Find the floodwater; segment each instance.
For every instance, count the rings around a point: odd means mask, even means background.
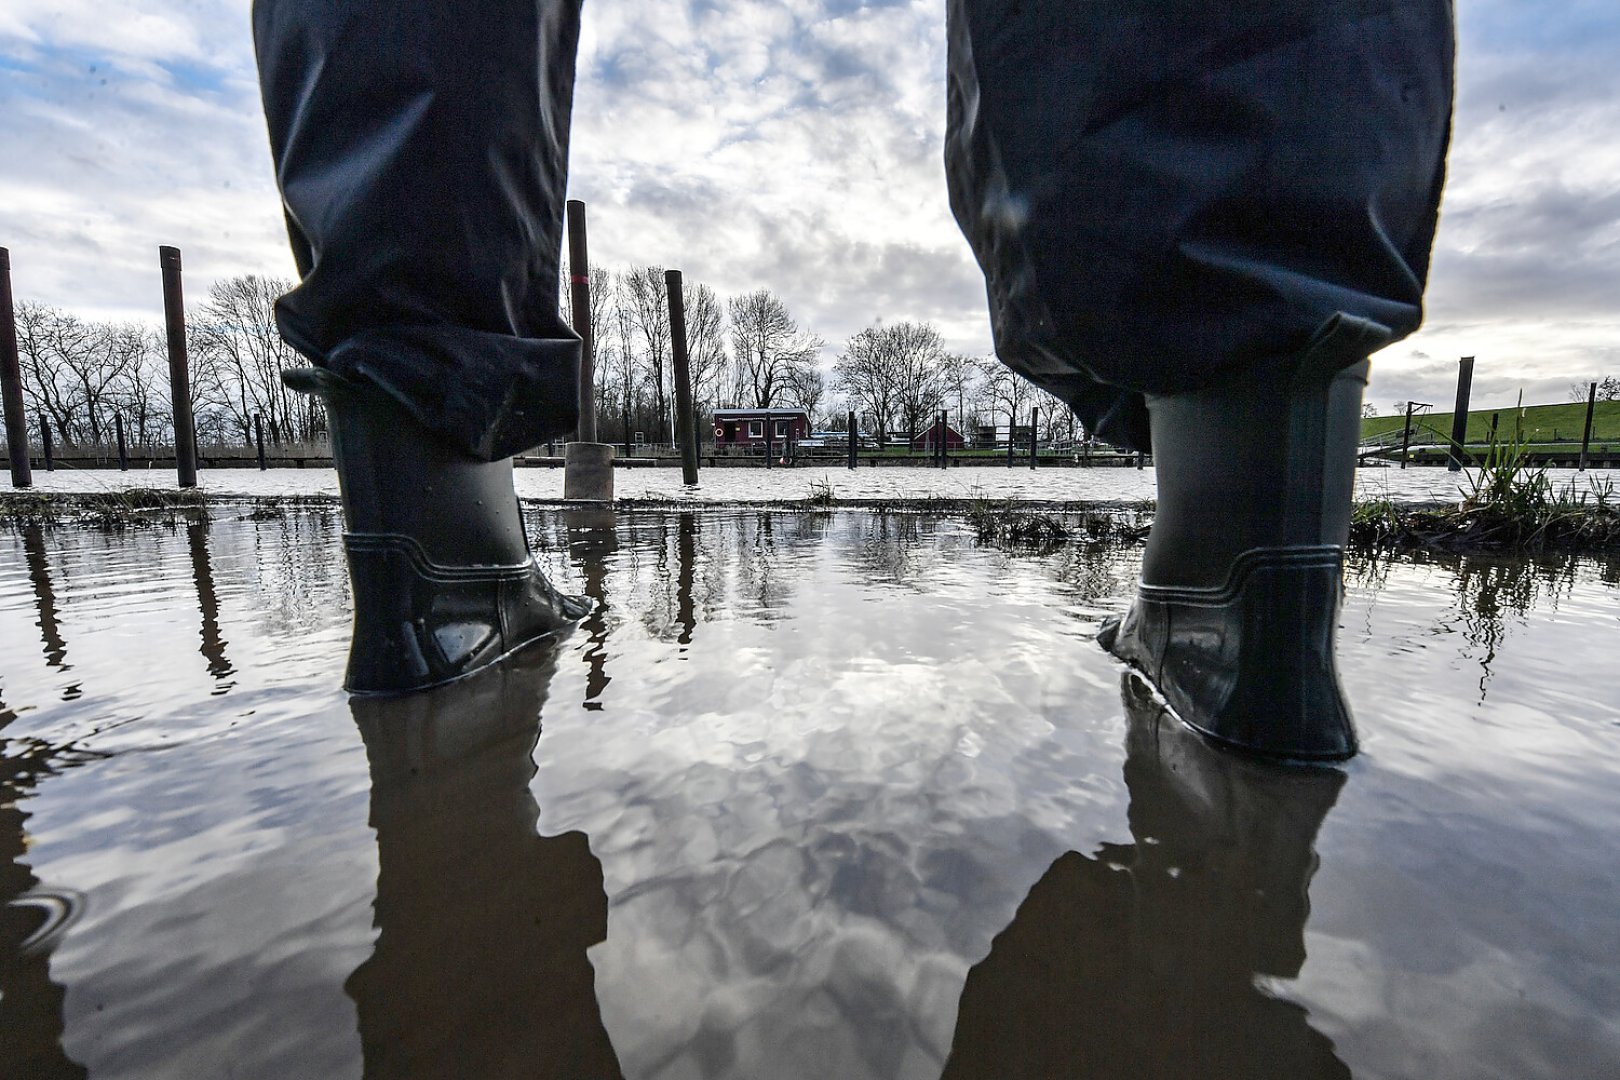
[[[0,1074],[33,1077],[634,1077],[638,1078],[1245,1077],[1595,1078],[1620,1076],[1620,664],[1620,564],[1569,559],[1537,564],[1454,558],[1355,564],[1350,572],[1340,660],[1366,749],[1344,770],[1277,770],[1211,750],[1178,726],[1092,640],[1101,615],[1123,608],[1137,572],[1134,551],[1010,552],[978,546],[960,522],[855,511],[530,512],[534,542],[556,579],[600,603],[573,635],[466,683],[393,703],[349,702],[339,690],[349,613],[335,506],[253,512],[245,503],[187,523],[107,533],[69,527],[0,531]]]
[[[702,469],[695,489],[683,486],[680,468],[666,466],[617,469],[614,492],[619,499],[711,505],[758,501],[802,501],[832,495],[836,500],[889,501],[926,498],[1133,503],[1156,497],[1154,469],[1055,467],[1032,470],[1023,465],[1011,469],[993,466],[960,467],[944,470],[895,466],[859,468],[793,467],[770,469],[739,467]],[[232,496],[338,496],[336,473],[331,469],[277,469],[264,472],[252,469],[200,470],[199,487],[210,494]],[[1387,498],[1404,502],[1456,502],[1463,490],[1471,490],[1475,470],[1455,474],[1438,467],[1410,468],[1370,467],[1358,471],[1357,496],[1363,498]],[[40,491],[82,493],[139,486],[174,487],[173,470],[84,470],[34,471],[34,483]],[[516,471],[517,493],[526,500],[562,500],[564,472],[559,468],[522,468]],[[1586,492],[1592,484],[1620,486],[1620,470],[1548,469],[1546,475],[1556,488]]]

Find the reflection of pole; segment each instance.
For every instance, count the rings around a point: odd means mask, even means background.
[[[571,304],[573,328],[582,340],[581,360],[579,370],[578,395],[579,410],[578,441],[597,442],[597,425],[594,389],[594,329],[590,323],[589,267],[587,250],[586,207],[582,200],[568,200],[567,208]]]
[[[677,437],[680,444],[684,485],[695,486],[698,482],[698,444],[696,418],[691,385],[688,346],[681,272],[671,268],[665,274],[674,366],[677,418]]]
[[[695,573],[696,524],[694,513],[684,512],[678,516],[677,550],[678,567],[677,586],[677,618],[682,631],[677,640],[680,645],[689,645],[693,639],[696,619],[693,592]]]
[[[124,424],[121,413],[115,413],[114,418],[119,467],[121,471],[128,471],[128,458]]]
[[[201,644],[199,651],[207,662],[208,673],[217,683],[232,674],[234,670],[225,655],[225,643],[220,633],[219,607],[207,544],[207,526],[205,521],[193,521],[187,524],[188,545],[198,597],[201,626],[200,630]]]
[[[26,524],[21,527],[25,559],[39,617],[38,622],[44,647],[44,657],[48,666],[60,670],[69,669],[65,661],[65,642],[60,633],[54,590],[50,579],[42,528],[37,524]]]
[[[44,465],[47,472],[54,471],[54,464],[53,443],[47,414],[41,410],[39,417]]]
[[[174,440],[178,485],[182,488],[196,487],[197,460],[194,424],[190,396],[190,386],[181,272],[181,253],[177,247],[161,246],[160,253],[174,428]]]
[[[1466,436],[1474,357],[1462,357],[1459,363],[1459,373],[1448,462],[1448,471],[1456,472],[1462,469],[1466,455],[1464,444]]]
[[[592,610],[582,622],[581,627],[587,635],[587,646],[582,655],[588,666],[584,707],[589,710],[601,710],[600,697],[612,679],[605,671],[607,653],[605,645],[609,632],[606,584],[608,576],[608,558],[617,548],[616,517],[612,510],[573,510],[565,518],[570,553],[582,571],[584,593],[595,602]]]
[[[13,306],[8,249],[0,247],[0,396],[3,400],[3,409],[12,484],[17,488],[31,487],[31,467]]]
[[[1579,462],[1579,470],[1584,471],[1587,467],[1588,454],[1594,417],[1597,383],[1593,382],[1589,386],[1589,395],[1585,418]]]
[[[856,411],[848,410],[846,431],[847,435],[848,469],[855,470],[858,466],[858,441]]]
[[[261,471],[266,471],[267,465],[261,414],[254,413],[254,430],[258,465]]]

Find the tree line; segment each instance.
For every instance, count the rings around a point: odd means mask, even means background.
[[[1027,426],[1030,407],[1039,408],[1043,440],[1074,436],[1079,430],[1066,406],[991,359],[948,352],[936,327],[917,321],[879,322],[854,334],[824,367],[825,339],[801,325],[778,295],[765,288],[724,299],[705,283],[683,282],[691,382],[702,433],[714,408],[803,408],[816,429],[842,430],[852,409],[861,428],[885,444],[921,433],[945,410],[957,431],[968,436],[982,427]],[[165,331],[155,323],[95,321],[49,305],[23,301],[15,309],[23,385],[32,428],[43,418],[58,442],[68,447],[107,448],[119,417],[132,448],[168,447],[174,442]],[[200,446],[253,446],[256,417],[269,444],[315,443],[324,438],[327,420],[319,400],[286,389],[280,371],[306,363],[274,328],[274,301],[293,287],[286,279],[248,274],[216,281],[186,316],[192,407]],[[619,270],[591,268],[590,342],[597,387],[599,438],[613,443],[636,439],[669,446],[674,440],[673,351],[664,270],[645,264]],[[559,301],[567,320],[566,294]]]

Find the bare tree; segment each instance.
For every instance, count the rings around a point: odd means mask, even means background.
[[[945,355],[939,333],[929,323],[902,322],[865,328],[850,339],[833,370],[839,389],[871,416],[881,445],[885,444],[896,420],[902,422],[909,438],[914,434],[924,413],[939,408],[946,383]]]
[[[683,289],[688,341],[689,368],[694,400],[701,403],[713,403],[728,360],[725,352],[723,307],[715,291],[703,283],[684,283]]]
[[[981,377],[980,395],[991,412],[1008,416],[1009,438],[1019,418],[1023,416],[1035,389],[1033,385],[992,356],[976,361]]]
[[[1620,400],[1620,377],[1612,376],[1607,376],[1597,381],[1596,400],[1601,401]],[[1590,391],[1590,383],[1571,383],[1569,390],[1569,401],[1574,402],[1586,402]]]
[[[274,301],[293,286],[287,280],[247,275],[215,281],[198,313],[188,320],[188,350],[192,356],[197,410],[201,414],[219,413],[221,430],[217,434],[250,444],[254,436],[254,415],[262,416],[271,442],[308,440],[324,427],[324,415],[318,403],[288,389],[281,381],[281,372],[302,362],[276,329]]]
[[[787,398],[792,405],[805,410],[809,417],[812,429],[817,428],[816,417],[827,390],[827,379],[821,369],[812,365],[806,365],[791,372],[788,379]]]
[[[770,408],[776,404],[789,387],[794,372],[813,363],[823,344],[819,337],[801,330],[780,299],[767,288],[732,299],[728,304],[734,359],[737,369],[737,396],[757,408]]]
[[[641,266],[632,268],[619,276],[624,290],[623,300],[628,302],[635,326],[639,332],[643,349],[641,356],[644,371],[652,380],[657,411],[653,436],[656,441],[666,442],[667,420],[669,414],[667,391],[671,354],[667,288],[662,267]]]

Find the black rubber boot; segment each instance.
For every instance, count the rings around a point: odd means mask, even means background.
[[[355,620],[345,688],[356,694],[401,694],[437,686],[471,674],[522,647],[566,628],[589,612],[589,601],[559,593],[548,581],[529,552],[513,487],[511,459],[481,462],[450,450],[385,398],[319,369],[299,369],[283,375],[288,386],[323,397],[327,408],[347,530],[344,539],[354,598]]]
[[[1213,739],[1268,757],[1334,761],[1355,755],[1358,740],[1336,673],[1334,649],[1368,355],[1388,341],[1388,330],[1374,323],[1340,316],[1275,378],[1257,385],[1147,398],[1158,487],[1157,511],[1143,562],[1142,584],[1128,614],[1104,623],[1098,642],[1143,672],[1185,723]]]

